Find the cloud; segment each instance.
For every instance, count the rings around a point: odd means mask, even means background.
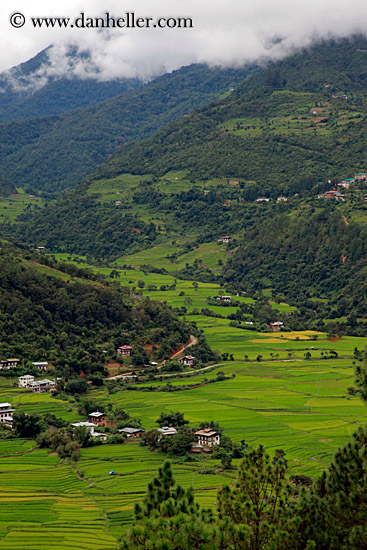
[[[42,86],[49,78],[70,77],[88,78],[92,77],[104,80],[125,77],[138,77],[148,80],[157,75],[168,72],[187,64],[200,62],[215,66],[240,66],[248,62],[262,61],[284,57],[296,48],[304,46],[319,38],[326,37],[344,37],[367,28],[367,5],[365,0],[310,0],[306,2],[299,0],[245,0],[153,0],[126,0],[123,4],[118,0],[75,0],[54,1],[51,6],[44,0],[17,0],[16,9],[0,6],[2,64],[0,70],[28,59],[38,51],[53,43],[48,53],[48,61],[27,80],[17,81],[12,72],[8,73],[13,86]],[[193,29],[87,29],[75,28],[61,29],[31,28],[30,17],[78,17],[82,11],[89,18],[103,17],[106,11],[116,17],[123,17],[126,12],[135,12],[137,17],[191,17],[193,22]],[[24,13],[28,23],[21,29],[13,29],[9,23],[9,15],[15,11]],[[74,58],[67,55],[72,46],[80,55]]]

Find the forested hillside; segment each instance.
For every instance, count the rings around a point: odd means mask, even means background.
[[[269,287],[282,294],[289,300],[299,303],[307,298],[321,296],[328,297],[333,304],[335,318],[352,313],[358,317],[364,317],[367,313],[366,303],[359,298],[365,295],[367,288],[367,228],[354,222],[348,222],[339,210],[329,206],[321,209],[307,208],[291,213],[284,213],[270,217],[258,225],[254,225],[246,231],[243,240],[233,256],[228,261],[224,269],[224,279],[244,289],[257,289]]]
[[[208,103],[243,80],[249,72],[250,68],[238,69],[213,69],[200,65],[192,65],[162,76],[138,89],[128,91],[102,103],[68,112],[58,116],[37,118],[0,125],[0,166],[17,184],[31,192],[43,190],[53,193],[75,186],[80,180],[108,158],[121,144],[143,138],[152,134],[173,120],[179,118]]]
[[[117,346],[126,343],[142,349],[143,344],[152,342],[169,352],[180,343],[186,342],[190,334],[190,328],[167,306],[147,299],[135,300],[130,297],[130,292],[92,273],[71,266],[54,264],[52,270],[41,263],[42,259],[2,243],[0,254],[0,338],[1,357],[18,357],[28,360],[51,360],[70,365],[77,373],[82,368],[103,371],[103,361],[102,346],[115,350]]]

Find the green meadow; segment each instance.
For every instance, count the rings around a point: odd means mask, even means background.
[[[128,264],[126,257],[113,267],[104,268],[88,266],[109,276],[112,270],[118,271],[118,280],[135,291],[139,288],[138,281],[144,281],[143,294],[155,300],[165,301],[173,307],[186,307],[186,317],[203,330],[210,346],[220,354],[233,354],[233,360],[220,362],[189,377],[183,378],[157,375],[155,380],[138,384],[130,390],[117,386],[111,393],[106,386],[89,390],[89,395],[102,403],[109,402],[124,409],[134,418],[140,418],[145,429],[156,427],[156,420],[162,411],[181,410],[194,428],[204,421],[217,421],[224,429],[224,433],[237,442],[244,440],[251,446],[263,444],[272,455],[276,449],[285,449],[290,474],[302,473],[314,477],[327,468],[336,450],[345,443],[358,426],[365,423],[367,409],[358,396],[348,394],[348,388],[354,386],[354,348],[364,349],[366,342],[364,338],[348,337],[329,339],[326,334],[314,331],[265,333],[231,327],[227,315],[236,312],[237,306],[208,305],[207,299],[228,292],[217,284],[199,282],[196,289],[193,281],[178,279],[170,274],[143,272],[139,266],[148,263],[143,256],[132,259],[133,269],[121,267]],[[132,522],[134,504],[143,498],[147,485],[165,458],[161,452],[151,452],[136,441],[118,445],[108,444],[82,449],[80,461],[75,465],[59,460],[55,454],[37,448],[34,442],[14,439],[0,441],[0,488],[3,507],[0,516],[0,538],[2,547],[7,550],[23,549],[116,550],[118,539]],[[236,470],[222,470],[219,461],[206,456],[196,456],[190,463],[175,458],[173,468],[176,481],[185,486],[193,485],[199,502],[204,506],[214,505],[218,488],[234,480]],[[77,413],[77,401],[57,399],[48,394],[34,394],[16,387],[14,379],[0,378],[0,401],[7,401],[27,412],[52,413],[70,422],[84,419]],[[86,267],[85,259],[59,253],[56,257]],[[270,300],[269,304],[281,312],[288,313],[296,308]],[[35,268],[59,276],[70,278],[47,267],[35,264]],[[252,303],[252,299],[245,296],[231,296],[238,302]],[[206,316],[200,313],[206,307],[222,317]],[[223,371],[229,379],[217,381],[218,371]],[[271,288],[263,292],[271,299]],[[324,359],[331,351],[335,354],[333,358]],[[109,470],[114,470],[117,475],[110,477]],[[147,386],[154,386],[156,391],[148,391]],[[167,383],[171,384],[172,391],[167,391]]]

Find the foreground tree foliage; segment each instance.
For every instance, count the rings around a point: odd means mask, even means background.
[[[218,494],[218,516],[211,510],[203,509],[195,502],[192,488],[185,490],[175,485],[170,464],[166,462],[156,478],[150,483],[142,506],[138,504],[135,507],[135,525],[129,532],[122,544],[122,549],[186,550],[193,549],[212,550],[216,549],[231,550],[243,550],[282,549],[293,548],[291,539],[296,523],[291,517],[295,505],[290,499],[295,490],[285,482],[285,464],[280,460],[273,464],[263,448],[259,447],[249,453],[241,463],[238,479],[234,488],[224,487]]]
[[[298,483],[289,484],[286,479],[286,463],[278,455],[272,461],[261,446],[247,453],[240,464],[236,483],[219,489],[215,511],[201,508],[195,501],[192,488],[185,490],[175,484],[170,465],[167,461],[156,478],[150,483],[143,504],[135,506],[135,523],[122,542],[122,550],[215,550],[367,550],[367,427],[358,430],[353,436],[352,441],[337,453],[328,471],[323,473],[310,489],[306,486],[300,488]]]

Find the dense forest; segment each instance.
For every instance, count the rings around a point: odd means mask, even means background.
[[[3,243],[0,253],[0,346],[2,358],[19,357],[24,360],[41,360],[56,361],[56,364],[72,366],[75,371],[103,370],[103,349],[115,350],[119,345],[126,344],[134,346],[145,359],[145,343],[152,343],[168,354],[181,343],[185,343],[194,328],[180,321],[176,313],[166,305],[147,299],[132,299],[129,291],[114,283],[73,266],[60,265],[61,271],[56,270],[58,263],[51,269],[46,269],[39,264],[39,256],[32,257],[31,253],[19,251],[10,245]],[[74,276],[62,276],[68,271]]]
[[[27,120],[0,125],[0,166],[16,183],[31,192],[42,190],[54,193],[74,186],[86,175],[107,159],[121,144],[143,138],[152,134],[170,122],[183,116],[208,103],[240,82],[254,69],[249,68],[237,69],[211,69],[202,65],[192,65],[158,78],[140,88],[128,91],[113,98],[91,106],[48,117],[41,116]]]
[[[277,215],[247,230],[243,240],[233,256],[228,261],[224,269],[224,279],[245,289],[271,286],[276,292],[281,292],[290,300],[297,301],[314,296],[338,296],[336,307],[340,316],[353,311],[358,316],[363,317],[367,313],[366,304],[358,299],[365,294],[367,281],[366,261],[367,229],[355,222],[347,222],[339,210],[326,207],[317,210],[310,208],[299,211],[290,216],[286,213]]]

